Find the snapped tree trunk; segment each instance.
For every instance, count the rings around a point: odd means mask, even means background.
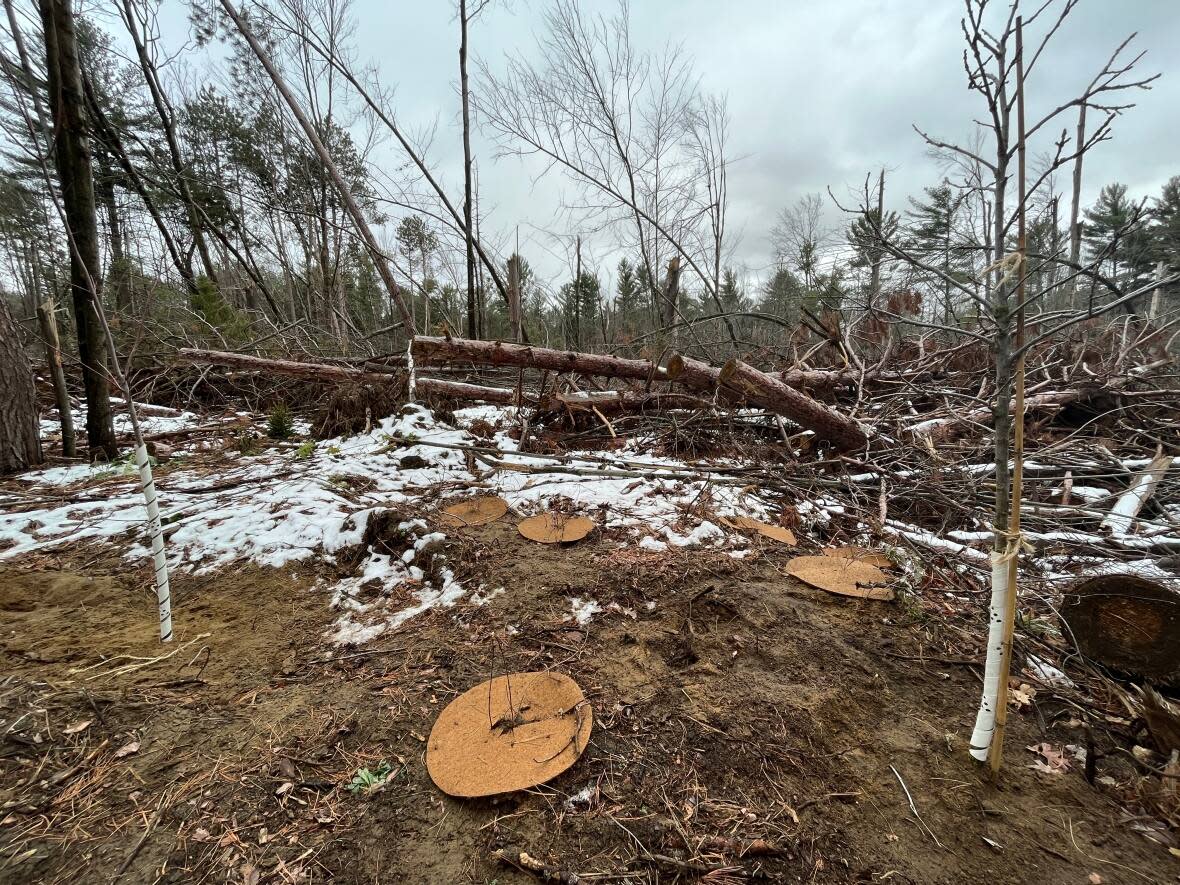
[[[98,237],[88,120],[84,108],[84,95],[71,0],[39,0],[45,43],[49,104],[54,127],[54,157],[59,179],[62,206],[70,244],[71,287],[87,408],[87,440],[91,460],[101,454],[112,460],[118,456],[112,416],[105,336],[97,314],[101,274],[98,251]]]
[[[0,296],[0,378],[4,378],[4,384],[0,386],[0,475],[24,469],[41,463],[43,459],[39,436],[39,423],[33,374],[22,344],[20,332],[10,313],[6,299]]]

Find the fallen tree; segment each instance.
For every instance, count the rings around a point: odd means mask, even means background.
[[[340,383],[366,383],[389,384],[392,378],[388,374],[371,372],[338,364],[302,362],[292,360],[270,359],[222,351],[209,351],[183,347],[176,353],[180,359],[198,365],[219,365],[249,371],[265,372],[310,380]]]
[[[720,369],[682,354],[674,354],[667,364],[667,376],[680,384],[706,392],[717,393],[729,403],[744,400],[777,413],[812,431],[841,450],[852,450],[866,447],[868,440],[867,433],[860,424],[788,385],[775,376],[760,371],[737,359],[732,359]]]
[[[529,368],[557,372],[622,378],[647,382],[666,380],[666,372],[648,360],[627,359],[608,355],[566,351],[505,342],[439,337],[417,336],[413,339],[412,352],[417,364],[448,364],[458,362],[501,367]]]

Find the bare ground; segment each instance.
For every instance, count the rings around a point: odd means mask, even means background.
[[[130,568],[107,548],[85,548],[0,568],[0,719],[0,882],[292,882],[527,883],[538,879],[495,860],[495,850],[513,845],[586,882],[1131,883],[1177,881],[1180,861],[1135,830],[1125,805],[1137,775],[1123,754],[1105,753],[1097,768],[1118,786],[1090,786],[1077,765],[1060,775],[1033,770],[1028,745],[1086,743],[1068,702],[1044,687],[1029,708],[1013,714],[1002,783],[992,787],[965,752],[979,690],[981,604],[959,613],[930,593],[891,604],[850,601],[804,587],[781,573],[788,553],[769,547],[749,561],[701,551],[664,554],[621,548],[600,535],[567,549],[530,544],[506,521],[452,536],[449,557],[466,585],[507,588],[490,603],[429,612],[364,647],[334,648],[322,638],[331,621],[323,564],[275,571],[252,567],[174,579],[177,642],[159,646],[148,572]],[[583,759],[552,783],[495,801],[458,801],[438,793],[427,776],[422,753],[435,715],[451,698],[496,672],[549,668],[578,679],[594,706],[595,730]],[[394,771],[382,790],[363,796],[345,788],[357,770],[384,762]],[[568,619],[573,595],[616,604],[581,629]]]

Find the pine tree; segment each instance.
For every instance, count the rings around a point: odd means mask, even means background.
[[[1127,186],[1113,182],[1103,187],[1093,207],[1085,212],[1083,237],[1090,260],[1099,262],[1099,269],[1129,288],[1144,280],[1151,269],[1151,241],[1146,228],[1146,218],[1141,206],[1127,197]]]
[[[806,290],[796,275],[784,267],[780,267],[762,289],[758,303],[759,312],[779,317],[791,325],[798,323],[801,315],[800,308],[803,302]]]
[[[625,339],[630,340],[637,335],[641,326],[644,311],[642,293],[634,266],[624,257],[619,263],[617,269],[616,296],[614,305],[619,327]]]
[[[596,275],[584,270],[577,281],[564,284],[561,289],[560,300],[567,345],[575,349],[582,349],[593,340],[597,323],[600,317],[601,303],[600,283]]]
[[[928,274],[928,283],[941,293],[944,324],[951,325],[955,321],[953,280],[966,281],[970,276],[970,254],[957,247],[954,240],[954,227],[957,214],[963,200],[945,180],[941,185],[924,188],[926,200],[909,197],[911,208],[905,212],[910,223],[909,236],[911,249],[928,264],[938,268],[943,276]]]

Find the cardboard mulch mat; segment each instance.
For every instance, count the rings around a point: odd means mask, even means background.
[[[428,740],[426,758],[428,771],[436,786],[449,795],[468,798],[489,796],[524,789],[546,782],[571,767],[586,749],[593,725],[593,712],[580,687],[566,675],[549,672],[525,672],[496,677],[468,690],[447,706],[437,718]]]

